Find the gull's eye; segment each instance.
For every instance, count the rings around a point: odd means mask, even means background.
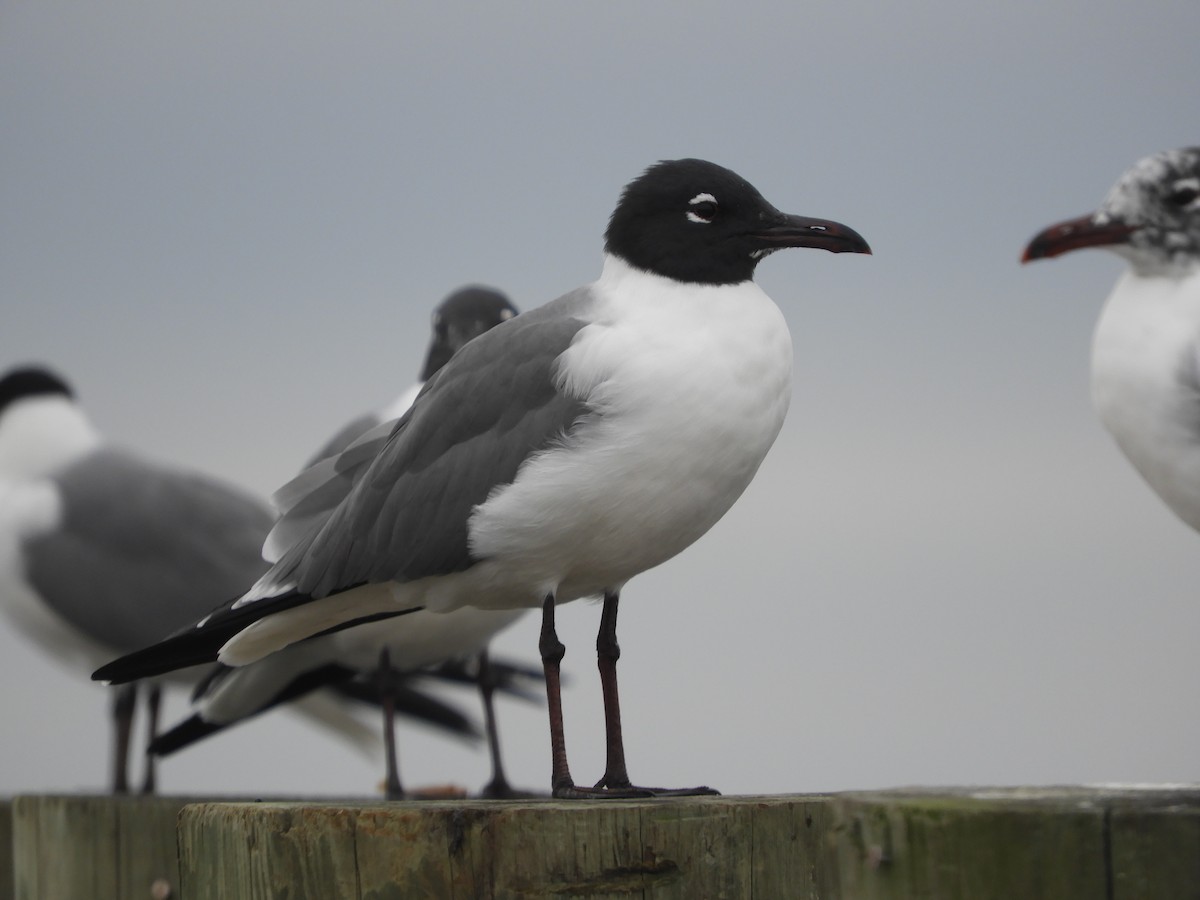
[[[1188,207],[1200,197],[1200,183],[1193,179],[1177,183],[1167,195],[1166,200],[1169,204],[1178,208]]]
[[[718,205],[714,196],[708,193],[701,193],[690,199],[687,215],[688,220],[695,223],[708,224],[712,222],[718,210]]]

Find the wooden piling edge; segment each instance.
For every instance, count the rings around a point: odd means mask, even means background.
[[[831,847],[838,876],[840,896],[857,900],[896,900],[912,898],[1043,898],[1047,900],[1148,900],[1172,898],[1200,899],[1200,786],[1179,787],[1097,787],[913,789],[836,795],[831,798]]]
[[[822,847],[826,798],[800,797],[679,798],[655,801],[403,803],[352,808],[337,805],[207,804],[186,808],[180,817],[180,858],[184,898],[195,900],[236,896],[248,898],[435,898],[652,897],[658,898],[749,897],[819,898],[825,895]]]
[[[91,795],[47,796],[17,796],[12,802],[13,896],[18,900],[172,900],[178,900],[179,873],[176,829],[178,813],[194,798]]]
[[[0,900],[13,900],[14,894],[14,882],[15,876],[13,858],[12,801],[0,798]]]
[[[593,900],[732,898],[824,900],[1200,900],[1200,785],[1177,788],[1073,787],[1069,788],[921,789],[815,795],[680,798],[631,801],[260,802],[131,797],[18,797],[12,804],[14,895],[18,900],[140,898],[155,900],[338,900],[589,898]]]

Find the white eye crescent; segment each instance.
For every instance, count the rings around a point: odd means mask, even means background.
[[[710,224],[717,213],[718,207],[716,199],[711,193],[703,192],[698,194],[689,201],[690,208],[686,214],[689,221],[701,224]]]

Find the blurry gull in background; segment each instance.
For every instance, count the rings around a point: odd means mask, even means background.
[[[166,754],[325,684],[334,684],[363,700],[377,697],[383,708],[387,765],[386,792],[391,800],[403,797],[394,744],[393,711],[397,708],[412,710],[421,699],[432,704],[432,698],[414,697],[409,676],[446,665],[435,674],[474,680],[480,688],[493,777],[481,792],[486,797],[514,796],[503,769],[493,702],[494,690],[528,697],[534,673],[512,662],[488,659],[487,644],[496,633],[513,623],[525,610],[488,610],[465,607],[447,614],[420,612],[398,619],[367,624],[298,642],[253,664],[236,668],[220,666],[198,690],[196,714],[155,741],[150,750]],[[433,312],[431,339],[419,381],[381,411],[359,417],[342,428],[309,462],[310,468],[281,492],[280,520],[272,531],[264,552],[272,561],[321,523],[347,495],[400,416],[407,411],[423,385],[468,341],[517,315],[517,309],[499,290],[471,285],[451,293]],[[454,722],[452,708],[429,706],[428,713],[450,728]]]
[[[0,603],[12,624],[29,640],[67,665],[85,672],[112,655],[164,637],[212,609],[215,597],[235,595],[268,568],[258,552],[273,520],[267,505],[234,486],[204,475],[167,468],[106,444],[87,418],[65,381],[45,368],[29,367],[13,370],[0,380]],[[114,740],[112,787],[118,793],[128,791],[128,751],[138,687],[136,681],[114,694]],[[149,730],[154,736],[160,699],[160,685],[152,682],[147,689]],[[154,767],[148,760],[143,790],[154,789]],[[177,677],[190,681],[196,672],[180,672]]]
[[[213,659],[242,666],[327,629],[425,608],[443,612],[474,604],[497,609],[542,608],[541,650],[550,714],[552,790],[559,797],[642,796],[665,791],[633,786],[626,771],[616,678],[618,596],[629,579],[679,553],[712,528],[748,486],[783,424],[790,397],[792,348],[783,314],[752,279],[759,260],[787,246],[869,254],[864,238],[839,222],[782,214],[736,173],[704,160],[684,159],[654,164],[625,188],[607,228],[600,280],[502,324],[464,346],[426,385],[411,408],[378,448],[325,524],[290,547],[248,594],[190,631],[105,666],[94,677],[118,682]],[[576,786],[567,764],[559,678],[564,649],[555,630],[555,604],[599,595],[604,597],[597,647],[606,718],[607,771],[594,787]]]
[[[435,309],[431,318],[431,338],[419,379],[387,405],[379,410],[359,416],[345,425],[310,458],[304,468],[308,468],[323,460],[335,456],[367,433],[386,423],[392,423],[406,412],[425,383],[466,343],[495,326],[517,315],[518,310],[501,291],[482,285],[470,285],[451,292]],[[287,543],[287,535],[277,531],[273,537],[276,542]]]
[[[212,609],[214,596],[235,597],[268,568],[260,549],[274,519],[268,506],[247,492],[210,476],[165,466],[108,444],[93,426],[64,379],[42,366],[13,369],[0,380],[0,606],[17,632],[68,667],[87,673],[108,658],[169,635]],[[324,692],[308,696],[294,708],[366,753],[377,744],[375,734],[346,710],[345,700]],[[135,682],[113,694],[112,790],[121,794],[129,790],[128,755],[139,686]],[[474,734],[475,724],[442,703],[407,686],[397,696],[399,712],[459,734]],[[162,687],[153,680],[145,691],[149,742],[154,742]],[[190,686],[204,675],[200,669],[177,672],[172,680]],[[156,778],[152,759],[147,759],[142,791],[153,792]]]

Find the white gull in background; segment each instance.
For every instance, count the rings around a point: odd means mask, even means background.
[[[1170,509],[1193,528],[1200,530],[1200,146],[1167,151],[1143,159],[1120,178],[1096,212],[1051,226],[1034,237],[1025,250],[1024,261],[1057,256],[1080,248],[1101,247],[1121,255],[1130,264],[1109,295],[1094,332],[1091,371],[1092,400],[1099,416],[1125,455]]]
[[[553,792],[559,797],[640,796],[661,791],[632,785],[625,766],[616,676],[618,598],[630,578],[676,555],[713,527],[747,487],[782,426],[790,398],[792,349],[784,317],[752,279],[757,264],[770,253],[790,246],[869,254],[867,242],[844,224],[781,213],[737,173],[703,160],[683,159],[654,164],[625,188],[607,228],[600,280],[498,326],[465,346],[425,387],[322,527],[292,545],[246,596],[187,632],[103,667],[94,677],[118,682],[218,657],[228,664],[245,665],[306,637],[365,618],[392,616],[416,609],[447,611],[470,605],[542,609],[541,650],[548,694]],[[595,787],[576,786],[567,764],[558,674],[565,649],[555,631],[555,605],[595,594],[604,596],[597,647],[606,717],[607,770]]]

